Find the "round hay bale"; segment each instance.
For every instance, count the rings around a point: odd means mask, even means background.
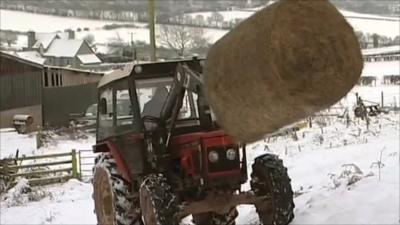
[[[281,0],[258,12],[243,22],[222,38],[210,49],[205,67],[205,80],[207,97],[217,120],[224,129],[238,141],[245,142],[252,142],[262,138],[266,135],[306,117],[335,103],[343,97],[357,82],[361,74],[363,64],[361,50],[356,36],[352,28],[338,10],[326,0]]]

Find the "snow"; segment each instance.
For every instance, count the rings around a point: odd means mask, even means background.
[[[1,29],[7,29],[25,32],[31,30],[38,32],[52,32],[61,31],[67,29],[72,29],[76,31],[79,28],[88,27],[89,31],[74,32],[77,39],[82,39],[91,33],[95,38],[95,43],[108,43],[116,40],[118,35],[125,43],[131,42],[131,33],[133,33],[133,41],[143,41],[149,44],[149,31],[143,23],[135,23],[139,28],[121,28],[110,30],[105,30],[102,28],[104,25],[113,23],[118,24],[133,24],[130,22],[95,20],[79,18],[63,17],[6,10],[0,9],[0,25]],[[355,13],[347,11],[341,10],[342,14],[347,17],[348,22],[357,30],[371,34],[375,33],[393,38],[400,34],[400,28],[398,25],[400,21],[398,18],[384,17],[366,14]],[[255,9],[250,9],[227,11],[219,11],[223,15],[226,22],[234,19],[244,19],[250,16],[260,8]],[[204,28],[204,35],[210,43],[214,43],[228,32],[227,30]],[[18,46],[26,46],[27,42],[25,35],[18,35]],[[196,13],[187,14],[193,16],[199,15],[203,15],[205,19],[211,15],[211,12],[196,12]],[[159,35],[160,25],[156,25],[156,35]],[[103,48],[99,49],[105,51]]]
[[[13,30],[26,32],[31,30],[37,32],[49,32],[62,31],[66,29],[71,29],[76,30],[79,28],[88,28],[91,30],[102,27],[107,24],[113,23],[120,24],[124,24],[124,22],[117,21],[97,20],[67,17],[56,16],[41,14],[37,14],[26,12],[14,11],[10,10],[0,9],[0,26],[2,30]]]
[[[248,166],[250,171],[254,158],[265,153],[273,153],[279,155],[283,160],[288,169],[296,196],[294,200],[296,205],[293,225],[300,224],[399,224],[399,154],[399,124],[400,114],[393,113],[372,117],[370,126],[367,130],[365,121],[353,118],[350,126],[346,126],[345,121],[333,117],[314,119],[313,128],[305,128],[297,132],[299,138],[296,142],[290,137],[283,137],[271,138],[248,145]],[[20,193],[22,200],[18,202],[3,199],[0,205],[1,215],[0,224],[96,224],[96,218],[93,212],[94,206],[91,196],[92,192],[91,184],[71,180],[66,183],[46,186],[36,191],[40,195],[36,201],[26,201],[24,195]],[[1,142],[0,149],[1,157],[14,153],[17,148],[23,153],[33,154],[67,151],[72,148],[81,149],[89,149],[94,142],[94,137],[90,136],[86,139],[76,139],[66,136],[57,136],[43,148],[36,150],[35,135],[19,135],[11,129],[1,129],[0,134]],[[380,92],[384,91],[387,106],[394,96],[399,106],[400,85],[371,87],[357,86],[338,104],[351,109],[356,101],[354,95],[357,91],[364,99],[380,101]],[[238,207],[239,213],[237,224],[260,224],[254,206],[243,205]],[[18,196],[19,191],[14,189],[7,192],[8,199]],[[350,163],[359,169],[360,173],[350,172],[347,168]],[[382,154],[383,167],[379,171],[377,164]],[[242,186],[244,190],[249,190],[249,182]],[[183,220],[190,224],[190,216]],[[323,122],[326,126],[320,127]],[[19,185],[24,188],[23,182]]]
[[[365,56],[370,55],[387,54],[399,54],[400,52],[400,45],[393,45],[395,46],[391,46],[378,48],[364,49],[362,50],[362,54]]]
[[[39,48],[40,44],[42,44],[43,48],[46,49],[48,48],[52,41],[56,38],[57,34],[55,33],[35,33],[35,38],[37,41],[34,45],[33,47],[38,48]]]
[[[392,17],[385,17],[373,15],[357,13],[352,12],[343,10],[339,10],[342,14],[353,27],[356,30],[362,31],[364,33],[368,33],[372,34],[375,33],[393,38],[394,37],[400,35],[400,26],[399,28],[400,19]],[[253,14],[261,8],[257,8],[255,9],[240,10],[226,11],[218,11],[224,17],[224,21],[229,21],[237,19],[245,19]],[[197,12],[187,14],[194,18],[198,15],[202,15],[206,19],[211,16],[212,12]]]
[[[59,39],[55,39],[52,43],[49,48],[44,54],[46,56],[65,57],[74,57],[84,42],[83,40],[67,39],[69,40]]]
[[[384,96],[384,105],[392,107],[396,106],[400,106],[400,85],[378,85],[376,86],[355,86],[341,101],[342,104],[351,108],[353,106],[356,104],[356,98],[355,96],[357,92],[363,99],[374,102],[381,103],[381,92]]]
[[[237,19],[244,19],[251,16],[256,11],[233,10],[231,11],[221,11],[217,12],[219,13],[224,17],[224,21],[229,21]],[[192,13],[186,14],[194,18],[197,16],[203,16],[204,20],[207,21],[207,18],[211,16],[213,12],[194,12],[196,13]]]
[[[400,76],[400,61],[382,61],[380,62],[366,62],[364,63],[364,67],[362,72],[362,76],[370,76],[377,77],[382,79],[384,77],[382,76],[391,75],[395,75]]]
[[[77,56],[82,63],[84,64],[101,63],[101,60],[94,54],[82,54]]]
[[[46,60],[46,59],[41,56],[39,52],[35,51],[21,51],[19,52],[15,52],[16,55],[21,58],[38,64],[43,65]]]
[[[19,150],[19,155],[46,154],[62,153],[71,151],[72,149],[83,150],[90,150],[95,143],[95,136],[88,134],[85,139],[77,139],[76,137],[65,135],[60,135],[52,134],[53,138],[41,148],[37,149],[36,146],[37,137],[37,132],[29,134],[18,134],[14,129],[11,128],[7,129],[0,129],[0,159],[10,156],[14,156],[17,150]]]
[[[400,19],[397,17],[377,16],[379,15],[368,14],[358,13],[345,10],[343,10],[341,9],[340,11],[344,16],[349,17],[362,17],[371,19],[375,19],[390,20],[399,21]]]
[[[79,182],[79,181],[73,179],[62,185],[55,185],[47,186],[46,189],[47,196],[39,201],[26,203],[11,207],[6,207],[3,201],[1,204],[1,209],[0,224],[83,224],[96,224],[96,218],[93,212],[94,207],[91,195],[92,193],[92,188],[91,184]]]

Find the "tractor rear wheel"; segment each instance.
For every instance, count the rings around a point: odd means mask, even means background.
[[[293,193],[291,185],[291,181],[288,175],[286,166],[285,168],[282,161],[278,156],[271,154],[266,154],[256,158],[252,167],[253,171],[251,175],[251,187],[254,193],[259,196],[267,196],[268,201],[271,200],[271,203],[260,203],[255,205],[258,214],[261,222],[265,225],[287,225],[293,220],[294,216],[293,210],[294,208]]]
[[[179,211],[177,198],[173,192],[171,186],[167,183],[167,179],[161,174],[151,174],[145,178],[141,186],[140,191],[140,205],[142,210],[142,214],[145,225],[179,225],[180,220],[177,216],[178,209]]]
[[[238,215],[238,211],[237,211],[236,207],[231,209],[228,213],[224,214],[218,214],[214,212],[210,212],[197,214],[193,215],[193,223],[197,225],[236,225],[235,220]]]
[[[121,174],[117,170],[115,161],[110,154],[104,153],[95,158],[95,163],[93,177],[93,187],[94,189],[93,196],[95,204],[95,209],[97,220],[99,225],[143,225],[140,215],[135,217],[130,214],[135,206],[139,208],[139,204],[134,204],[133,200],[127,198],[130,196],[128,183],[123,179]]]

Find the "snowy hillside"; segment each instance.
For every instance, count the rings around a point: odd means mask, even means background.
[[[351,11],[339,10],[342,14],[353,27],[356,30],[371,34],[375,33],[393,38],[394,37],[400,35],[400,26],[399,28],[400,19],[392,17],[385,17],[367,14],[356,13]],[[224,21],[229,21],[237,19],[245,19],[255,13],[259,8],[255,9],[245,10],[223,11],[218,12],[224,17]],[[203,18],[207,18],[211,16],[212,12],[200,12],[198,13],[194,13],[186,14],[194,18],[200,14]]]
[[[36,32],[51,32],[62,31],[70,28],[74,30],[81,29],[82,31],[76,33],[76,38],[83,38],[89,34],[93,34],[95,38],[95,43],[107,43],[119,36],[126,42],[131,42],[131,32],[135,41],[143,41],[149,43],[149,31],[144,23],[135,23],[139,28],[121,28],[110,30],[102,29],[105,24],[121,24],[129,22],[95,20],[78,18],[64,17],[13,11],[0,9],[0,27],[4,30],[27,31],[32,30]],[[367,33],[375,33],[393,38],[400,34],[399,18],[392,18],[351,12],[341,10],[342,14],[346,17],[349,23],[357,30]],[[247,10],[224,11],[219,12],[224,17],[224,21],[230,21],[236,19],[244,19],[250,16],[259,9],[245,9]],[[229,31],[226,30],[206,28],[203,32],[211,44],[219,39]],[[27,46],[27,37],[21,34],[18,38],[18,46]],[[211,15],[211,12],[201,12],[197,13],[186,14],[194,17],[201,14],[205,20]],[[156,31],[157,33],[160,27],[157,24]],[[88,28],[88,31],[84,31],[84,28]]]
[[[251,165],[255,157],[265,153],[274,153],[280,155],[288,169],[295,195],[295,218],[292,224],[399,224],[399,158],[399,124],[400,114],[391,113],[372,118],[370,126],[368,130],[365,121],[353,118],[348,127],[344,119],[333,118],[314,119],[313,128],[306,128],[297,132],[298,141],[291,136],[268,139],[248,145],[248,166],[251,173]],[[33,194],[25,193],[26,183],[22,180],[19,185],[1,197],[0,209],[1,213],[0,224],[96,224],[96,219],[93,213],[92,188],[90,184],[80,182],[76,180],[71,180],[64,184],[48,186],[33,190]],[[55,136],[54,141],[50,142],[38,152],[35,149],[34,136],[24,135],[19,135],[9,129],[0,131],[1,145],[0,151],[2,157],[13,153],[18,148],[23,152],[29,154],[33,151],[37,153],[48,153],[61,150],[67,151],[71,148],[84,149],[89,149],[94,142],[92,135],[85,139],[72,139],[65,136]],[[341,101],[342,105],[351,109],[354,104],[354,93],[358,92],[363,98],[371,100],[383,90],[388,99],[399,97],[400,93],[399,86],[382,86],[378,87],[356,87],[346,98]],[[258,217],[253,206],[239,206],[238,224],[259,224]],[[184,219],[183,223],[190,223],[191,217]],[[250,184],[246,183],[243,188],[248,189]]]

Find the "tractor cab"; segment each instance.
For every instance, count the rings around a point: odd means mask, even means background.
[[[187,60],[130,65],[122,70],[118,70],[104,77],[99,84],[97,136],[96,152],[111,152],[115,158],[119,158],[121,170],[124,177],[128,179],[150,171],[167,172],[177,180],[183,181],[178,185],[183,190],[184,186],[195,186],[199,184],[231,185],[232,181],[237,186],[246,180],[246,167],[239,158],[241,146],[235,142],[217,126],[214,120],[204,95],[201,75],[203,60]],[[219,177],[223,178],[216,182]]]

